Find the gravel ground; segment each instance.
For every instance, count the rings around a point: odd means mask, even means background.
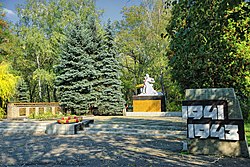
[[[152,166],[214,166],[235,166],[239,167],[244,166],[250,166],[250,159],[246,158],[241,158],[206,156],[201,155],[197,156],[186,154],[181,152],[182,145],[180,141],[176,140],[159,139],[123,136],[112,135],[104,136],[93,135],[89,136],[78,134],[79,135],[60,136],[38,135],[1,135],[0,138],[0,166],[61,166],[76,166],[97,167],[102,166],[119,167],[126,166],[130,167],[137,166],[141,166],[145,167]]]

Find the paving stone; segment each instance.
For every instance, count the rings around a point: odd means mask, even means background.
[[[95,134],[89,135],[82,134],[72,135],[62,135],[30,134],[26,135],[20,134],[4,134],[0,136],[0,146],[1,150],[0,155],[0,166],[27,166],[31,167],[39,166],[41,167],[46,166],[57,167],[80,166],[88,167],[99,166],[121,167],[142,166],[152,166],[156,167],[169,166],[231,166],[235,167],[248,166],[250,163],[250,159],[241,158],[196,155],[196,156],[181,151],[182,147],[181,139],[164,137],[166,138],[154,138],[149,136],[117,135],[104,134],[100,135]],[[156,120],[158,120],[160,126],[163,126],[164,122],[168,123],[172,126],[181,124],[184,120],[172,118],[167,119],[159,118],[142,118],[138,119],[132,118],[126,118],[125,122],[140,122],[145,124],[148,121],[152,123]],[[112,122],[112,119],[119,122],[120,117],[104,117],[97,118],[97,121],[103,122],[107,121]]]

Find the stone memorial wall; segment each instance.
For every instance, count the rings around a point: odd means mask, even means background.
[[[247,157],[249,156],[247,144],[244,131],[244,123],[240,106],[233,89],[227,88],[222,88],[218,89],[190,89],[186,90],[186,100],[182,102],[182,117],[187,120],[187,127],[188,149],[190,153],[197,154],[220,154],[230,156],[242,156]]]
[[[58,102],[42,102],[40,103],[8,103],[7,110],[7,118],[10,119],[27,118],[29,115],[34,114],[44,114],[44,113],[49,111],[53,113],[54,114],[59,114],[60,112],[60,107]]]

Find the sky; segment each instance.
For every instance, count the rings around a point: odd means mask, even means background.
[[[124,6],[140,5],[138,4],[140,4],[142,0],[96,0],[96,3],[97,9],[103,9],[104,11],[104,13],[102,17],[101,18],[102,22],[106,22],[110,17],[111,21],[120,20],[122,19],[121,11]],[[0,3],[2,3],[4,11],[5,11],[6,15],[6,19],[13,22],[14,23],[18,21],[17,13],[16,10],[17,4],[24,4],[25,2],[25,0],[0,0]]]

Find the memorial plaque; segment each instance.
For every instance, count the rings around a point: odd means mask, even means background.
[[[26,108],[20,108],[19,111],[19,116],[26,116]]]
[[[44,114],[44,108],[40,107],[39,108],[39,114]]]
[[[164,96],[133,96],[133,112],[161,112],[165,111],[165,107]]]

